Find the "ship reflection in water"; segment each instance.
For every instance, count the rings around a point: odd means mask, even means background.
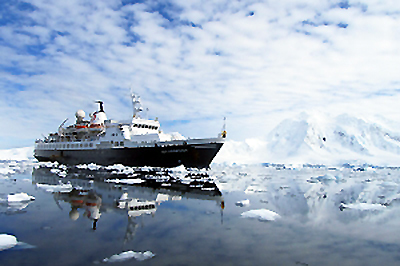
[[[116,174],[111,171],[103,170],[83,170],[75,168],[69,169],[68,174],[63,177],[58,176],[51,168],[41,167],[33,170],[32,181],[37,187],[53,194],[56,205],[63,210],[61,202],[70,204],[69,218],[74,221],[82,217],[92,220],[92,229],[96,230],[101,223],[100,219],[103,214],[119,212],[121,214],[126,213],[128,220],[124,243],[132,240],[138,227],[136,218],[145,215],[155,215],[158,206],[167,201],[178,201],[184,198],[190,199],[214,201],[220,210],[222,223],[222,212],[224,208],[224,201],[221,193],[217,186],[210,180],[207,174],[198,174],[190,173],[181,178],[176,178],[167,171],[159,171],[139,170],[135,172],[134,179],[130,178],[126,175]]]

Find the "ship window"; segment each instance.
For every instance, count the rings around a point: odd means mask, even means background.
[[[67,148],[71,147],[69,146],[71,145],[67,144]]]
[[[90,143],[89,146],[92,147],[93,147],[93,143]]]
[[[80,144],[80,147],[83,147],[83,144]]]
[[[120,142],[120,146],[124,146],[124,142]]]
[[[86,143],[85,142],[84,147],[88,147],[88,144]]]

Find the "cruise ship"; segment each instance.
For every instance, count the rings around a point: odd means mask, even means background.
[[[225,122],[217,137],[211,138],[201,138],[195,139],[185,138],[178,134],[172,135],[163,133],[160,128],[160,123],[158,119],[150,120],[142,117],[143,109],[141,103],[140,96],[132,93],[133,113],[133,120],[119,121],[108,119],[104,109],[103,101],[97,101],[100,109],[89,115],[90,119],[86,120],[84,111],[79,109],[76,113],[76,123],[65,127],[66,120],[60,125],[56,133],[51,133],[46,137],[35,141],[34,157],[39,161],[50,161],[68,165],[87,164],[93,163],[103,165],[121,164],[127,166],[174,167],[182,165],[189,168],[208,168],[210,164],[224,143],[226,136]]]

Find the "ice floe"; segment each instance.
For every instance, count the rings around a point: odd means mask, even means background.
[[[143,261],[147,259],[149,259],[155,256],[151,251],[141,252],[128,251],[113,255],[109,258],[107,258],[103,259],[103,262],[106,263],[110,263],[121,262],[129,260],[133,258],[139,261]]]
[[[7,197],[7,201],[10,202],[26,202],[30,201],[35,200],[35,197],[31,196],[24,192],[20,192],[22,193],[17,193],[9,194]]]
[[[20,249],[25,249],[36,248],[33,246],[23,242],[19,242],[15,236],[14,235],[4,234],[0,234],[0,251],[3,251],[12,248],[17,247]]]
[[[8,249],[13,247],[17,245],[18,242],[16,237],[12,235],[4,234],[0,234],[0,251]]]
[[[253,218],[257,219],[261,221],[273,221],[281,217],[280,215],[272,211],[265,209],[254,209],[256,210],[252,210],[244,212],[240,215],[244,218]]]

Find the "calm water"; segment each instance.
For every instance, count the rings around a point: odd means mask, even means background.
[[[170,190],[168,186],[145,187],[107,183],[85,173],[86,178],[60,178],[54,174],[43,172],[31,174],[19,174],[0,181],[0,198],[4,198],[11,192],[25,192],[37,198],[27,206],[10,208],[7,204],[1,204],[0,233],[15,235],[19,241],[27,244],[0,252],[0,265],[79,265],[102,264],[104,259],[126,251],[144,252],[151,251],[155,256],[144,261],[130,260],[114,263],[120,265],[311,265],[400,265],[400,209],[393,198],[384,210],[379,209],[355,210],[337,208],[342,203],[349,204],[364,200],[377,206],[373,199],[384,201],[398,193],[398,171],[369,174],[361,173],[340,173],[341,180],[331,182],[312,179],[320,174],[311,170],[307,172],[281,171],[274,169],[266,172],[243,170],[232,173],[222,172],[216,176],[220,183],[223,196],[199,190],[193,191],[184,186]],[[131,199],[138,199],[150,206],[146,213],[117,207],[117,202],[125,191]],[[265,221],[240,217],[243,212],[263,208],[280,213],[281,218],[274,221]],[[62,183],[71,184],[80,194],[50,193],[55,187],[42,185],[58,185]],[[234,203],[247,198],[252,203],[248,206],[240,207]]]

